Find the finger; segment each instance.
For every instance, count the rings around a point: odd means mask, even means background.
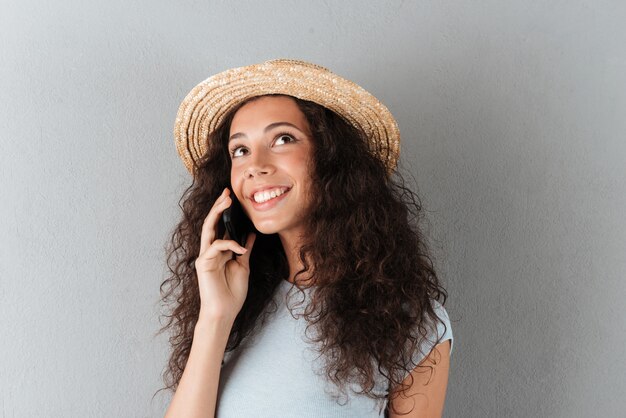
[[[233,252],[229,250],[230,251],[222,251],[217,255],[209,259],[202,257],[198,257],[195,262],[195,268],[197,272],[203,271],[204,272],[219,272],[223,270],[226,263],[231,259]]]
[[[220,268],[223,263],[220,261],[225,257],[220,257],[225,253],[227,260],[232,254],[227,252],[230,251],[240,254],[247,250],[238,244],[233,240],[221,240],[217,239],[212,243],[205,253],[201,253],[196,262],[201,264],[205,268],[209,270],[214,270]]]
[[[200,253],[205,252],[215,239],[217,234],[217,225],[221,217],[224,210],[232,204],[232,199],[226,195],[222,194],[216,201],[204,221],[202,227],[201,238]]]
[[[256,239],[256,233],[254,232],[250,232],[247,237],[246,243],[244,248],[248,251],[237,257],[239,260],[238,262],[243,266],[244,266],[249,269],[249,261],[253,246]]]

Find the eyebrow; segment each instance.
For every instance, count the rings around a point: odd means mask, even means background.
[[[279,126],[285,125],[296,129],[304,134],[304,132],[295,125],[291,123],[283,121],[284,122],[278,122],[272,123],[266,126],[264,130],[264,134],[271,130]],[[243,133],[239,132],[234,134],[230,136],[229,140],[229,144],[232,140],[242,137],[248,137]]]

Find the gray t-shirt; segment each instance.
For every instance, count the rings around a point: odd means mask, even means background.
[[[349,391],[352,387],[356,392],[360,388],[348,384],[347,398],[324,376],[323,360],[307,337],[315,333],[312,325],[305,336],[306,319],[298,315],[303,312],[311,289],[304,289],[304,295],[288,281],[284,280],[279,286],[274,297],[278,307],[277,312],[272,312],[262,327],[257,327],[249,337],[245,338],[237,349],[226,353],[220,375],[215,418],[231,418],[248,416],[258,418],[305,417],[328,418],[355,417],[362,418],[383,417],[387,400],[382,405],[372,398]],[[444,307],[433,299],[433,307],[446,324],[437,323],[437,337],[431,335],[421,348],[422,353],[429,353],[438,337],[443,335],[441,342],[450,339],[453,346],[453,337],[448,315]],[[388,380],[379,374],[375,380],[374,394],[387,393]],[[413,355],[413,364],[418,364],[425,355],[418,352]],[[286,298],[290,299],[289,306],[293,309],[294,317],[290,313],[286,303]]]

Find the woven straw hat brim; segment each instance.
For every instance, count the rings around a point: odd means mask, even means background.
[[[355,83],[341,77],[321,66],[300,60],[284,59],[276,59],[257,64],[226,70],[210,77],[193,88],[184,99],[179,108],[175,122],[174,133],[177,150],[189,172],[194,175],[194,167],[210,146],[208,142],[209,135],[218,127],[228,112],[235,106],[248,98],[268,94],[283,94],[314,102],[334,111],[358,129],[364,132],[369,140],[370,151],[383,161],[390,175],[395,169],[399,153],[400,132],[396,121],[386,106],[364,89]]]

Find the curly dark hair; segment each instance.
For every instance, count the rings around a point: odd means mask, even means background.
[[[408,188],[397,170],[389,176],[383,162],[371,152],[365,134],[334,112],[318,104],[293,97],[309,123],[313,139],[312,202],[305,222],[306,234],[298,255],[304,268],[296,273],[294,286],[303,290],[296,278],[306,271],[315,283],[310,302],[303,314],[309,326],[317,326],[319,354],[324,355],[326,376],[345,394],[346,384],[355,382],[364,390],[360,393],[378,401],[393,399],[409,387],[401,384],[415,366],[411,360],[426,336],[436,334],[436,323],[440,321],[430,301],[440,299],[443,306],[448,295],[439,282],[422,231],[418,228],[422,208],[418,196]],[[176,390],[188,358],[200,309],[200,299],[194,262],[199,253],[202,224],[212,205],[230,181],[231,162],[227,147],[230,124],[236,111],[256,96],[242,103],[228,114],[208,140],[212,145],[196,166],[193,180],[179,201],[183,216],[166,247],[168,265],[171,275],[160,286],[162,302],[172,306],[167,321],[158,334],[171,327],[170,343],[172,350],[168,366],[163,374],[165,389]],[[258,233],[250,258],[250,274],[247,298],[233,325],[226,348],[227,352],[237,348],[260,320],[262,324],[269,305],[276,305],[272,298],[281,281],[289,278],[289,265],[278,234],[265,235]],[[376,371],[389,381],[388,393],[374,394]]]

